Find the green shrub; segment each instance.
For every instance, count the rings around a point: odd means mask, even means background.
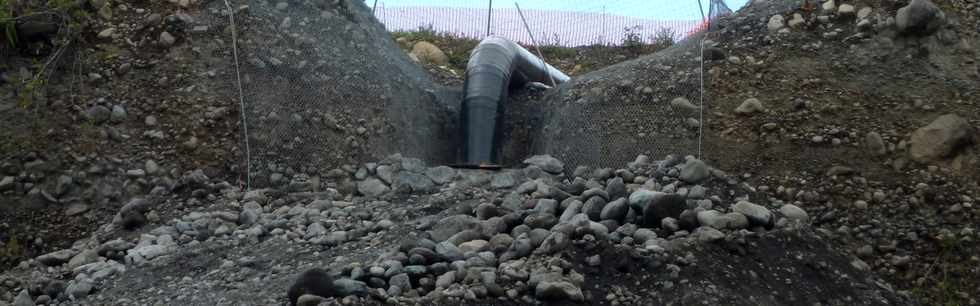
[[[439,39],[442,35],[435,31],[432,25],[430,24],[426,26],[420,26],[418,29],[410,31],[400,31],[392,32],[391,35],[396,39],[404,37],[411,41],[423,41],[434,42]]]
[[[59,57],[64,56],[68,47],[82,37],[85,21],[89,19],[90,15],[77,0],[60,0],[26,1],[15,4],[15,0],[0,0],[0,28],[2,28],[4,38],[2,42],[8,46],[16,48],[20,42],[16,29],[18,18],[42,15],[53,16],[59,25],[58,33],[51,37],[51,42],[56,51],[46,58],[34,58],[30,77],[21,77],[11,83],[16,84],[17,100],[19,106],[23,108],[29,108],[48,82],[49,73],[55,69],[51,64],[58,62]]]
[[[541,51],[547,60],[566,59],[572,59],[577,55],[577,51],[573,48],[558,46],[541,46]]]
[[[624,36],[622,42],[622,46],[626,48],[633,49],[641,49],[645,45],[643,41],[642,36],[640,33],[641,27],[638,25],[630,27],[624,27]]]
[[[17,39],[16,26],[15,28],[16,23],[14,19],[14,10],[12,1],[8,0],[0,0],[0,27],[2,27],[4,32],[5,40],[11,46],[16,46]]]
[[[4,244],[2,249],[0,249],[0,254],[4,254],[3,258],[16,258],[23,254],[23,250],[15,236],[11,236],[9,240]]]
[[[665,49],[675,44],[675,40],[677,33],[674,29],[668,28],[661,28],[655,34],[651,36],[652,44],[656,49]]]

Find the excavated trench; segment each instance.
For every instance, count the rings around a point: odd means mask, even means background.
[[[436,85],[426,71],[409,59],[361,1],[341,1],[335,4],[306,8],[302,3],[282,10],[256,4],[239,20],[245,113],[251,150],[251,176],[258,187],[268,183],[268,177],[287,168],[323,174],[342,166],[378,160],[394,154],[419,158],[429,164],[518,165],[530,155],[549,154],[566,161],[566,171],[580,165],[610,167],[625,164],[638,155],[697,154],[699,116],[687,110],[672,108],[669,102],[680,97],[696,105],[700,103],[701,68],[699,37],[691,37],[666,50],[571,79],[516,44],[497,38],[488,39],[473,53],[464,90]],[[558,87],[542,92],[527,92],[522,85],[532,81],[550,85],[553,78]],[[223,8],[216,1],[214,10]]]

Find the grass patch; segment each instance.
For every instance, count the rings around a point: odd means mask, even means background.
[[[48,0],[32,1],[0,0],[0,32],[3,37],[0,41],[0,50],[9,50],[14,53],[40,52],[46,47],[36,47],[47,45],[54,50],[49,54],[44,50],[45,58],[32,57],[30,76],[21,78],[13,82],[17,87],[17,100],[19,107],[29,108],[42,93],[42,89],[46,87],[48,83],[49,74],[54,73],[57,63],[67,50],[81,38],[87,22],[91,19],[91,14],[82,6],[83,2],[72,0]],[[32,22],[42,22],[54,27],[55,33],[46,33],[40,35],[49,37],[20,37],[17,31],[17,25],[32,19],[37,19]]]
[[[624,35],[621,44],[624,48],[635,50],[640,50],[646,45],[639,31],[641,30],[639,25],[631,27],[624,27]]]
[[[79,134],[75,143],[75,149],[81,154],[89,154],[98,152],[99,144],[101,137],[101,129],[94,123],[90,120],[86,120],[77,126]]]
[[[24,254],[24,250],[17,238],[14,236],[10,236],[8,241],[4,241],[0,240],[4,244],[0,248],[0,257],[7,259],[15,258],[19,258]]]
[[[650,46],[655,52],[661,50],[666,49],[672,46],[676,43],[676,37],[678,36],[676,30],[669,28],[660,28],[651,38],[651,42]]]
[[[574,48],[565,47],[559,46],[542,46],[540,48],[541,52],[545,58],[550,60],[555,59],[561,60],[562,59],[574,59],[578,55],[578,51]]]
[[[939,252],[922,277],[925,282],[910,291],[930,305],[953,306],[969,305],[969,297],[962,294],[971,291],[970,279],[961,277],[969,274],[970,265],[955,260],[970,255],[971,251],[966,248],[963,242],[954,235],[945,235],[938,241],[939,247]]]
[[[15,265],[21,260],[25,259],[28,254],[28,252],[24,245],[18,240],[16,236],[8,232],[7,235],[0,235],[0,269],[6,269]],[[0,230],[7,230],[4,228],[0,228]]]
[[[644,55],[653,53],[671,47],[675,42],[677,36],[675,31],[664,28],[647,38],[643,38],[638,27],[626,28],[629,33],[620,45],[614,46],[595,44],[590,46],[566,47],[560,37],[544,37],[539,40],[541,53],[547,62],[567,74],[576,75],[595,70]],[[432,43],[440,48],[447,56],[449,60],[449,68],[458,71],[465,71],[471,52],[479,44],[480,39],[460,37],[452,33],[444,33],[436,31],[430,25],[409,31],[399,31],[391,32],[392,37],[399,42],[402,49],[408,52],[416,42],[424,41]],[[536,55],[538,52],[533,45],[521,45]]]
[[[26,135],[18,133],[3,132],[5,133],[0,133],[0,158],[8,157],[18,153],[37,149],[38,137],[34,137],[34,135]]]
[[[637,54],[647,54],[652,53],[669,48],[676,43],[677,32],[673,29],[667,28],[660,28],[655,34],[651,35],[645,40],[640,33],[641,29],[640,26],[629,27],[624,28],[625,35],[621,43],[622,47]]]
[[[420,27],[418,29],[411,31],[399,31],[391,32],[392,37],[398,40],[403,38],[413,42],[422,41],[426,41],[433,42],[447,36],[446,34],[440,34],[435,31],[431,25],[428,26]]]
[[[441,33],[434,30],[431,26],[427,26],[411,31],[401,31],[391,32],[392,37],[396,40],[400,42],[401,47],[407,51],[410,51],[414,43],[425,41],[433,44],[439,47],[447,56],[449,60],[449,66],[454,69],[465,70],[471,51],[478,45],[480,41],[472,38],[460,37],[451,33]]]
[[[0,30],[3,31],[5,39],[3,41],[11,46],[15,47],[18,40],[16,29],[16,22],[14,18],[14,8],[12,0],[0,0]]]

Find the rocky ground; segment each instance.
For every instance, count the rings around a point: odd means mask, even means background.
[[[797,204],[818,218],[814,225],[830,234],[840,249],[866,260],[871,269],[928,304],[972,305],[980,294],[975,239],[980,154],[970,143],[977,143],[978,72],[977,3],[967,1],[947,1],[927,11],[943,10],[945,18],[913,28],[902,21],[904,3],[864,3],[824,4],[813,12],[795,11],[775,15],[766,10],[749,10],[728,19],[732,22],[713,37],[724,56],[711,70],[715,120],[709,120],[708,152],[731,152],[704,157],[722,168],[742,174],[746,181],[773,200]]]
[[[661,302],[753,305],[799,303],[841,305],[875,305],[912,303],[881,280],[866,274],[867,262],[839,254],[808,226],[811,216],[791,203],[776,208],[752,203],[754,193],[739,185],[726,183],[726,174],[689,157],[670,156],[659,162],[642,155],[623,169],[579,169],[573,178],[562,173],[563,163],[547,155],[528,159],[526,169],[493,172],[424,166],[419,160],[394,156],[378,163],[371,163],[350,174],[358,180],[356,196],[328,188],[322,191],[287,192],[277,188],[241,192],[226,183],[208,180],[192,183],[208,207],[156,222],[142,217],[169,206],[186,207],[197,198],[157,197],[134,199],[121,209],[114,221],[69,248],[24,262],[4,274],[3,284],[18,295],[7,297],[17,305],[65,301],[96,305],[131,305],[278,304],[287,299],[300,304],[518,304],[543,302],[628,305]],[[296,281],[301,271],[318,282]]]
[[[410,118],[374,110],[300,115],[316,124],[301,127],[331,132],[313,145],[332,144],[319,165],[292,165],[284,159],[254,175],[260,186],[244,192],[239,114],[233,86],[223,2],[125,3],[90,1],[78,5],[90,15],[78,23],[84,31],[64,64],[49,73],[48,85],[29,103],[21,103],[22,84],[37,70],[29,55],[52,51],[42,43],[21,44],[3,60],[0,99],[0,268],[0,304],[179,304],[266,305],[301,300],[301,304],[667,304],[976,305],[980,290],[975,228],[980,222],[978,83],[980,5],[975,0],[942,1],[871,1],[821,2],[812,10],[801,9],[801,2],[758,2],[717,22],[706,43],[707,102],[703,162],[691,158],[690,120],[700,60],[689,44],[604,69],[596,68],[635,56],[627,54],[595,58],[585,49],[556,63],[567,71],[587,61],[573,82],[555,91],[519,93],[511,114],[573,106],[585,110],[611,108],[592,126],[605,127],[574,144],[582,148],[604,141],[620,142],[599,167],[586,167],[581,156],[562,151],[527,159],[541,147],[510,145],[512,170],[489,172],[451,169],[428,161],[386,154],[418,150],[397,126],[427,126],[440,118]],[[258,56],[246,59],[246,79],[276,87],[277,78],[262,79],[260,64],[286,70],[298,80],[345,79],[355,99],[383,104],[406,92],[429,90],[416,105],[452,113],[435,83],[454,86],[462,83],[452,65],[425,65],[431,77],[395,51],[399,42],[370,40],[381,28],[363,19],[364,5],[336,1],[317,5],[327,12],[284,21],[281,17],[303,5],[285,2],[236,8],[246,34],[242,48]],[[306,38],[334,28],[357,54],[328,48],[332,61],[303,60],[292,51],[316,45]],[[574,135],[533,124],[549,116],[530,117],[507,132],[519,139]],[[651,101],[664,104],[652,119],[647,108],[635,108]],[[369,68],[352,73],[324,62]],[[388,82],[407,86],[391,89],[371,86]],[[587,118],[566,117],[564,122],[575,126]]]

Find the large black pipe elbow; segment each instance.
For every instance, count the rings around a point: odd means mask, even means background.
[[[463,140],[463,166],[476,166],[495,165],[499,163],[498,149],[501,143],[500,134],[504,111],[504,103],[508,96],[510,86],[519,86],[531,82],[551,84],[552,80],[556,84],[567,82],[569,77],[512,41],[498,37],[487,37],[473,50],[467,66],[461,114],[461,120]]]

